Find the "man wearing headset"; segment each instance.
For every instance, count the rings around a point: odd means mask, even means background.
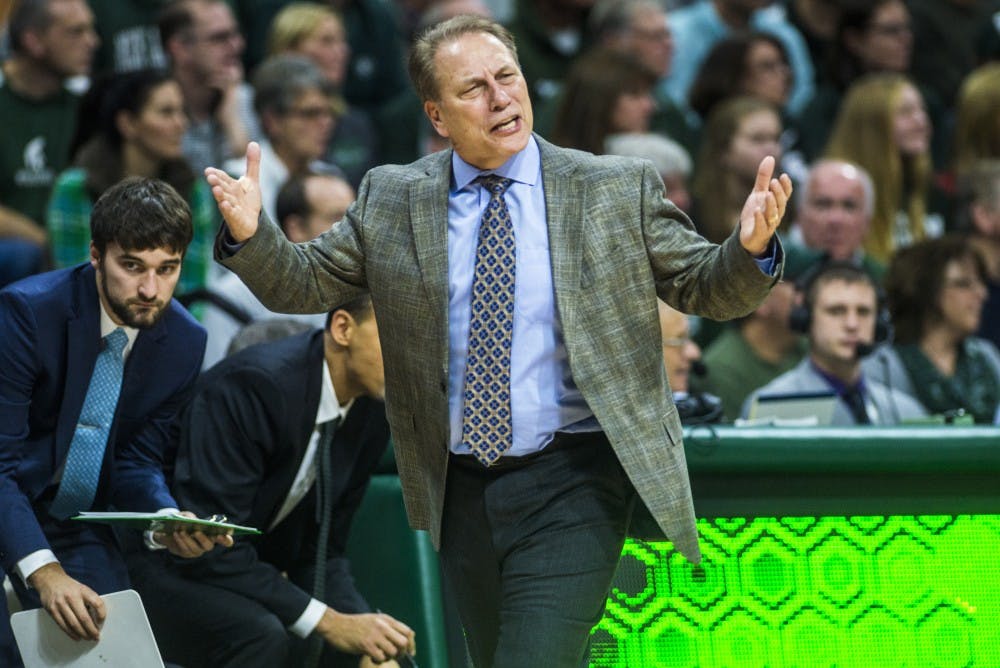
[[[795,367],[754,392],[744,404],[742,416],[746,418],[756,396],[813,394],[833,391],[838,397],[831,421],[831,425],[895,424],[905,420],[923,417],[927,414],[913,398],[865,376],[861,366],[862,358],[873,351],[875,345],[889,338],[890,330],[889,318],[882,307],[875,282],[864,270],[849,262],[831,261],[821,265],[801,283],[801,303],[794,308],[790,316],[790,327],[807,334],[810,353]]]

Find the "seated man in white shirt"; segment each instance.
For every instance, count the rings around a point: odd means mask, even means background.
[[[326,327],[246,348],[220,362],[201,377],[192,401],[179,418],[179,439],[173,490],[188,508],[224,513],[231,522],[261,528],[263,535],[252,539],[238,538],[231,552],[184,563],[164,553],[132,552],[129,561],[130,576],[143,599],[163,657],[191,668],[302,666],[309,651],[322,651],[320,666],[371,665],[414,650],[412,629],[386,614],[373,614],[354,586],[344,553],[351,520],[389,439],[383,404],[384,378],[379,337],[370,298],[361,297],[330,312]]]

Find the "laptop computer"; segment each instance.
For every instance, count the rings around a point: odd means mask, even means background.
[[[163,668],[163,663],[139,595],[133,589],[103,595],[107,613],[99,641],[73,640],[59,627],[43,608],[18,612],[11,615],[10,622],[25,668],[43,668],[54,666],[69,668],[148,668]]]
[[[833,392],[756,395],[752,401],[748,413],[748,420],[756,424],[769,423],[780,425],[813,426],[827,426],[831,424],[838,396]]]

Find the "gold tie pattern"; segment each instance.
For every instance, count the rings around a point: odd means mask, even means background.
[[[495,463],[512,444],[512,430],[510,384],[510,362],[514,307],[515,269],[515,239],[509,211],[504,196],[512,180],[494,175],[480,176],[477,181],[492,194],[482,218],[477,245],[472,289],[468,355],[464,382],[462,439],[485,467]]]

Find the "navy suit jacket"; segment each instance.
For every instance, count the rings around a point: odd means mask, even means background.
[[[36,518],[47,512],[51,494],[45,494],[65,461],[100,347],[100,307],[93,266],[86,264],[31,277],[0,290],[0,565],[9,572],[21,558],[50,546]],[[175,301],[171,301],[157,325],[140,331],[126,362],[121,393],[107,448],[94,507],[146,512],[177,505],[165,484],[163,467],[172,457],[167,451],[168,431],[173,418],[188,397],[199,371],[206,341],[205,330]]]
[[[183,577],[203,581],[254,600],[273,612],[288,627],[305,611],[311,596],[300,585],[311,588],[318,530],[315,486],[273,530],[269,528],[288,494],[313,433],[320,400],[324,354],[323,330],[313,330],[284,339],[247,348],[219,362],[201,377],[191,401],[178,420],[180,435],[173,491],[183,507],[202,515],[221,512],[237,524],[259,527],[266,532],[261,537],[239,538],[231,549],[212,551],[194,559],[182,559],[159,553],[141,553],[147,559],[163,559]],[[334,479],[331,501],[333,517],[328,546],[326,602],[342,612],[367,612],[369,607],[354,586],[345,552],[350,524],[390,438],[382,401],[359,396],[334,435],[330,456]]]

